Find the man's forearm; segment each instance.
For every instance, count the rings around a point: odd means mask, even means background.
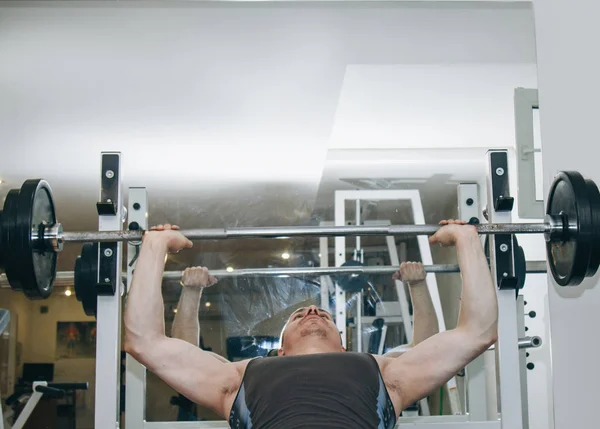
[[[497,324],[498,312],[496,291],[493,284],[488,263],[483,251],[480,240],[474,230],[457,238],[456,246],[463,283],[460,312],[457,329],[466,329],[484,339],[497,337]]]
[[[142,245],[131,285],[128,294],[124,316],[125,334],[125,349],[132,349],[158,336],[165,336],[164,311],[164,306],[161,288],[165,259],[167,252],[166,244],[161,241],[147,237]]]
[[[438,320],[426,280],[416,282],[409,282],[409,288],[413,309],[413,340],[412,344],[416,345],[439,332],[439,327]]]
[[[413,308],[413,342],[409,344],[398,346],[384,354],[387,357],[398,357],[410,350],[411,348],[439,332],[439,326],[437,317],[429,291],[426,280],[408,282]]]
[[[171,332],[171,336],[185,341],[199,347],[200,328],[199,321],[199,315],[200,301],[202,294],[202,288],[196,287],[183,286],[174,319]]]

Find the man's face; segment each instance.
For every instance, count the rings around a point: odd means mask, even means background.
[[[322,344],[329,345],[332,350],[340,351],[344,350],[341,344],[340,335],[336,326],[330,313],[313,305],[313,306],[300,308],[291,315],[283,331],[281,340],[282,346],[279,352],[280,355],[287,354],[286,351],[292,351],[295,345],[312,341],[317,341]]]

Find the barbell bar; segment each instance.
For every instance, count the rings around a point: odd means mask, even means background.
[[[400,266],[365,266],[356,261],[348,261],[344,265],[337,267],[284,267],[248,268],[209,270],[210,274],[218,279],[231,278],[288,277],[314,277],[327,275],[333,276],[338,285],[345,291],[353,293],[365,289],[369,283],[369,276],[376,275],[391,275],[399,270]],[[98,290],[96,286],[98,279],[98,243],[85,243],[82,249],[81,255],[77,258],[73,272],[59,273],[57,277],[64,282],[67,277],[73,282],[77,299],[81,302],[86,315],[96,316]],[[541,273],[546,272],[546,261],[525,262],[523,254],[523,260],[515,264],[515,268],[520,267],[531,273]],[[424,265],[425,272],[432,273],[457,273],[461,271],[457,264],[440,264],[438,265]],[[162,276],[163,280],[180,281],[183,275],[183,271],[165,271]],[[516,276],[524,282],[525,272],[515,272]],[[123,275],[123,281],[126,281],[126,275]],[[516,258],[519,253],[514,253]]]
[[[302,267],[268,268],[246,268],[229,270],[209,270],[210,274],[216,278],[259,277],[300,276],[312,276],[333,275],[337,276],[360,275],[378,275],[393,274],[399,270],[399,266],[342,266],[338,267]],[[424,265],[425,272],[430,273],[456,273],[460,272],[459,266],[455,264],[439,264],[435,265]],[[163,280],[180,280],[182,276],[182,272],[178,271],[166,271],[163,275]],[[542,268],[540,263],[533,263],[529,265],[531,272],[546,272],[545,262]]]
[[[182,234],[191,240],[211,240],[232,239],[265,238],[316,237],[367,236],[401,236],[432,235],[440,229],[440,225],[392,225],[388,226],[342,226],[320,227],[240,227],[225,229],[195,229],[179,230]],[[124,241],[140,241],[145,232],[140,230],[126,231],[78,232],[60,232],[58,227],[48,228],[44,235],[44,241],[56,251],[59,251],[63,243],[107,242]],[[484,224],[475,225],[479,234],[560,234],[564,232],[562,224],[549,221],[545,223]]]
[[[398,271],[399,267],[391,266],[372,266],[352,267],[313,267],[272,268],[250,269],[218,270],[211,270],[210,273],[217,278],[258,277],[302,276],[343,275],[364,274],[369,275],[392,274]],[[424,265],[425,271],[429,273],[456,273],[460,272],[458,264],[438,264],[436,265]],[[61,271],[56,273],[55,286],[69,286],[73,285],[74,275],[74,271]],[[547,270],[545,261],[527,261],[527,273],[546,273]],[[183,273],[182,271],[165,271],[163,275],[163,280],[180,280]],[[0,274],[0,287],[10,287],[6,274]],[[123,280],[126,280],[126,275],[123,273]]]
[[[145,232],[139,230],[99,232],[65,232],[56,217],[53,195],[49,184],[41,179],[26,180],[20,190],[14,189],[7,194],[0,218],[0,266],[4,267],[8,279],[13,289],[23,291],[29,298],[46,298],[51,294],[56,273],[57,255],[64,243],[132,241],[139,241]],[[550,270],[557,283],[563,286],[579,284],[584,278],[593,276],[600,265],[600,194],[594,181],[584,179],[578,172],[561,172],[555,178],[547,197],[546,218],[543,223],[489,224],[475,226],[481,234],[544,234]],[[270,227],[182,230],[191,240],[212,240],[242,238],[281,238],[305,236],[325,237],[378,235],[387,236],[398,236],[431,235],[439,229],[440,225],[394,225],[390,226],[286,227]]]
[[[518,349],[522,349],[537,348],[541,347],[543,342],[542,341],[541,337],[537,336],[526,336],[528,337],[523,337],[518,339]],[[495,344],[488,348],[488,350],[495,350]]]

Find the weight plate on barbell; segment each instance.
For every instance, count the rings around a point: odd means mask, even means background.
[[[586,178],[586,183],[588,188],[588,192],[590,201],[592,220],[594,228],[593,235],[592,248],[589,265],[587,270],[586,277],[593,277],[600,266],[600,192],[594,181]]]
[[[340,288],[346,292],[353,293],[360,292],[368,287],[368,276],[364,274],[341,274],[337,275],[335,279]],[[361,262],[354,260],[349,260],[342,264],[342,267],[363,266]]]
[[[15,232],[15,221],[17,217],[17,207],[19,190],[13,189],[8,192],[5,199],[3,209],[0,226],[0,239],[3,264],[7,278],[12,289],[16,291],[21,291],[20,286],[10,281],[17,278],[19,260],[15,258],[15,254],[12,249],[11,240],[14,240],[13,236]]]
[[[97,293],[96,291],[98,259],[98,243],[85,243],[82,248],[81,255],[77,257],[74,272],[74,286],[77,300],[81,302],[86,315],[91,316],[96,316],[97,312]]]
[[[555,178],[549,191],[546,209],[546,214],[561,217],[568,225],[561,237],[555,240],[547,241],[546,245],[549,264],[554,279],[560,286],[577,286],[586,277],[592,254],[594,254],[594,226],[588,185],[582,175],[576,172],[561,172]]]
[[[14,228],[14,235],[10,239],[11,248],[19,262],[16,267],[13,278],[8,278],[9,282],[19,288],[31,299],[47,298],[51,294],[56,275],[57,255],[53,250],[44,249],[42,245],[43,240],[37,241],[31,236],[35,231],[39,237],[43,237],[45,226],[56,224],[56,216],[52,192],[48,183],[41,179],[32,179],[24,182],[19,193]]]

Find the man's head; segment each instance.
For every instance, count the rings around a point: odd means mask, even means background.
[[[313,306],[300,308],[291,315],[282,331],[280,338],[281,345],[278,354],[279,356],[315,353],[336,352],[340,352],[345,351],[341,343],[340,335],[331,315],[324,310]]]

